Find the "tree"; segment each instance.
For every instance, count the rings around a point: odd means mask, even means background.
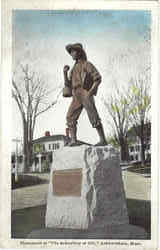
[[[18,106],[21,115],[23,127],[23,143],[24,165],[24,171],[28,171],[29,166],[32,164],[32,143],[37,117],[51,108],[56,104],[60,93],[60,91],[57,95],[55,99],[52,103],[48,104],[47,99],[52,92],[55,91],[57,92],[57,88],[52,90],[48,88],[47,84],[34,72],[30,70],[28,64],[24,66],[21,65],[21,70],[20,74],[14,74],[12,81],[12,96],[15,100]]]
[[[127,48],[122,51],[120,51],[109,59],[108,68],[107,68],[109,76],[110,81],[110,85],[114,86],[119,86],[119,91],[120,89],[123,91],[123,95],[117,92],[117,87],[116,88],[116,95],[111,94],[111,98],[108,98],[109,101],[105,101],[105,105],[112,119],[112,124],[113,132],[115,139],[119,142],[121,149],[121,159],[123,160],[125,157],[125,150],[124,145],[128,145],[127,138],[127,131],[130,127],[134,127],[135,131],[141,142],[141,154],[142,164],[144,163],[145,157],[145,125],[149,119],[149,113],[151,100],[150,93],[150,87],[151,83],[150,76],[150,39],[150,30],[148,30],[145,35],[141,42],[137,47],[133,47]],[[125,91],[125,86],[128,85],[127,91]],[[112,93],[115,91],[113,88]]]
[[[104,106],[105,106],[107,111],[109,115],[108,120],[108,124],[110,124],[111,129],[112,133],[111,131],[112,142],[117,145],[118,144],[120,148],[121,160],[124,161],[128,161],[129,159],[128,145],[127,138],[127,134],[129,126],[129,119],[128,115],[129,109],[128,101],[125,95],[124,94],[124,89],[126,89],[127,82],[129,78],[130,73],[129,70],[129,59],[130,49],[126,48],[122,50],[117,52],[108,59],[108,63],[107,72],[110,81],[109,85],[112,86],[112,90],[108,98],[107,96],[102,98]]]
[[[151,33],[149,29],[145,35],[141,46],[135,50],[132,50],[130,54],[130,63],[131,77],[129,82],[130,90],[126,93],[126,97],[130,105],[130,109],[129,114],[131,126],[134,128],[135,134],[139,137],[141,146],[141,157],[142,165],[144,165],[145,158],[146,140],[145,142],[147,124],[150,120],[149,116],[149,112],[151,107],[151,96],[150,92],[151,84],[151,59],[150,50],[151,52],[150,44],[151,40],[150,35]]]
[[[121,156],[121,160],[124,161],[128,161],[129,159],[128,149],[127,138],[127,134],[129,126],[129,117],[127,116],[128,112],[128,101],[120,91],[117,87],[116,90],[114,94],[113,93],[107,102],[106,99],[103,99],[103,102],[110,116],[111,120],[111,122],[109,119],[109,122],[112,128],[112,131],[115,142],[120,146]]]
[[[145,70],[145,72],[138,73],[135,77],[131,79],[131,83],[130,92],[127,93],[127,96],[130,103],[130,109],[129,113],[130,123],[131,123],[136,135],[139,137],[141,146],[141,157],[142,165],[144,165],[145,159],[146,140],[145,142],[146,135],[145,128],[146,130],[146,125],[149,121],[149,111],[151,107],[150,82],[151,84],[150,77],[150,68],[149,68]]]

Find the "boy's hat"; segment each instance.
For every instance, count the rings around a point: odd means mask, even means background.
[[[83,47],[81,43],[76,43],[74,44],[69,44],[65,47],[68,53],[71,54],[71,50],[73,50],[82,51],[83,49]]]

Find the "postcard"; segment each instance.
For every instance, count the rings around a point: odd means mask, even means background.
[[[159,181],[158,158],[158,107],[159,53],[158,49],[159,33],[159,3],[155,1],[79,1],[14,1],[8,0],[2,2],[2,70],[1,93],[1,182],[0,219],[1,223],[0,242],[0,248],[99,249],[158,249],[158,189]]]

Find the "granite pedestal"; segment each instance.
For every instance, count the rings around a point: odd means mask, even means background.
[[[53,164],[50,175],[50,181],[48,195],[46,215],[45,222],[46,228],[65,229],[77,229],[82,230],[101,229],[109,227],[129,225],[128,216],[121,172],[119,157],[119,155],[115,149],[109,146],[103,147],[98,147],[83,145],[82,146],[72,147],[66,147],[54,153]]]

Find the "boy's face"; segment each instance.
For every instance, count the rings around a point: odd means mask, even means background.
[[[72,48],[70,55],[71,55],[73,60],[77,60],[78,58],[78,51],[77,50],[73,50]]]

